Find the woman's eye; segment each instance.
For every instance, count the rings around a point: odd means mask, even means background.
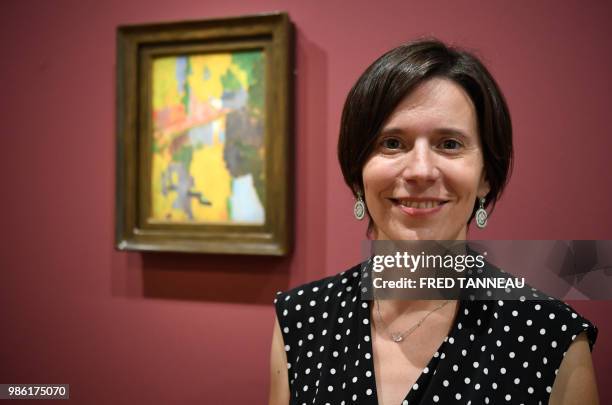
[[[394,138],[385,138],[381,143],[382,146],[388,149],[397,149],[401,147],[401,144],[399,140]]]
[[[458,149],[463,145],[457,141],[453,139],[447,139],[449,140],[444,140],[441,145],[443,149],[447,149],[454,150]]]

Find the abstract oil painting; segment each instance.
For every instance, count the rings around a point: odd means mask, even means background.
[[[218,52],[155,57],[152,62],[151,133],[150,221],[157,223],[247,224],[256,225],[265,223],[266,199],[266,154],[264,138],[266,117],[265,80],[266,63],[264,50]]]

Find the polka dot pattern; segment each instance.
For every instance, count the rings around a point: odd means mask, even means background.
[[[547,403],[557,371],[570,344],[582,332],[586,331],[591,348],[597,337],[597,328],[567,305],[538,292],[542,300],[485,301],[471,300],[461,301],[453,327],[414,384],[406,389],[406,395],[401,404],[453,403],[460,404]],[[359,265],[347,271],[279,294],[275,300],[276,313],[282,331],[287,362],[291,404],[378,405],[371,335],[371,304],[360,297],[362,272]]]

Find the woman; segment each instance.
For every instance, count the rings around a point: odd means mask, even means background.
[[[560,301],[439,301],[361,300],[362,267],[357,266],[344,272],[279,294],[275,302],[277,316],[272,343],[270,404],[374,404],[393,405],[442,403],[593,404],[598,402],[590,352],[597,332],[593,325]],[[375,240],[465,240],[470,222],[478,212],[477,225],[486,226],[486,207],[494,205],[506,185],[512,162],[511,122],[504,98],[486,68],[472,55],[433,40],[410,43],[389,51],[367,69],[349,93],[342,116],[338,154],[345,180],[356,196],[355,215],[360,220],[366,211],[370,219],[368,235]]]

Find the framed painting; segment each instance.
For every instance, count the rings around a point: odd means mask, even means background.
[[[117,29],[117,163],[116,247],[123,250],[162,251],[267,255],[286,255],[290,249],[292,234],[292,174],[293,170],[292,119],[293,33],[287,13],[276,13],[235,18],[156,24],[122,26]]]

